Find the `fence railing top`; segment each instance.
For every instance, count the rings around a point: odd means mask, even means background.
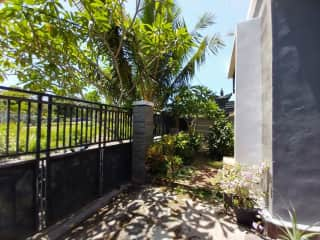
[[[97,105],[103,106],[109,108],[116,108],[126,110],[130,110],[130,108],[115,106],[117,105],[111,105],[98,102],[94,102],[86,100],[76,98],[61,96],[48,93],[38,92],[29,90],[25,90],[17,88],[8,87],[4,86],[0,86],[0,97],[1,95],[1,90],[11,91],[15,92],[19,92],[28,94],[33,95],[42,96],[58,99],[72,101],[84,103],[88,104]]]

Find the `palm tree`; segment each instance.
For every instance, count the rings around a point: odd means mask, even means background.
[[[143,25],[147,30],[155,25],[159,18],[161,18],[163,22],[170,25],[173,31],[177,32],[185,29],[189,35],[191,42],[192,43],[182,50],[184,51],[170,51],[166,52],[149,66],[147,71],[150,72],[151,76],[152,87],[147,88],[142,94],[144,98],[154,101],[161,108],[167,101],[170,96],[178,89],[189,84],[196,72],[196,69],[205,63],[208,53],[217,54],[218,50],[224,45],[222,41],[217,35],[209,36],[201,34],[201,31],[214,24],[214,15],[206,12],[199,20],[192,31],[188,31],[187,27],[184,20],[181,15],[181,11],[177,6],[173,0],[153,1],[155,0],[145,0],[143,3],[143,10],[139,16],[139,18]],[[138,59],[139,55],[134,59],[136,63],[143,62],[143,59]],[[173,64],[167,64],[171,59],[175,60]],[[137,46],[139,42],[134,42],[135,46]],[[139,56],[144,57],[144,55]]]
[[[119,1],[115,0],[116,11],[108,6],[103,11],[109,11],[109,23],[111,27],[106,31],[101,31],[99,24],[94,18],[89,21],[93,22],[89,37],[90,41],[96,46],[97,55],[107,56],[107,63],[108,75],[98,71],[92,84],[104,94],[113,103],[121,104],[138,99],[152,100],[160,109],[164,106],[168,99],[178,88],[188,85],[195,74],[197,68],[204,63],[209,52],[216,54],[223,43],[217,35],[211,36],[202,36],[201,31],[214,24],[214,15],[207,13],[203,15],[192,31],[188,31],[187,27],[179,9],[173,0],[143,0],[136,0],[137,7],[133,16],[126,15],[124,5]],[[93,14],[90,2],[82,0],[82,11],[87,11],[89,16]]]

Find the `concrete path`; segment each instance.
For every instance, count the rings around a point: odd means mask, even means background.
[[[226,239],[231,240],[257,240],[261,238],[250,233],[236,225],[232,217],[224,215],[222,209],[211,204],[190,199],[187,195],[178,194],[167,188],[146,186],[140,189],[131,190],[127,193],[120,194],[109,204],[75,228],[62,239],[75,239],[92,240],[97,239],[112,240],[127,240],[131,239],[138,240],[152,239],[153,240],[180,239],[201,240],[212,239],[222,240]]]

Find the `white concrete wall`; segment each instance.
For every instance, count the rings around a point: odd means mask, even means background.
[[[255,19],[238,24],[237,28],[236,47],[236,93],[235,116],[235,160],[241,164],[246,165],[259,164],[262,160],[262,108],[261,69],[261,25],[259,19]]]

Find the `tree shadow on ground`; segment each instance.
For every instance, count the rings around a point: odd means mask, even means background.
[[[202,155],[201,153],[192,163],[191,165],[185,166],[180,170],[173,180],[173,181],[187,185],[194,186],[201,188],[208,188],[210,189],[214,187],[214,185],[212,181],[216,175],[218,171],[218,164],[216,163],[219,163],[219,167],[222,167],[222,163],[208,159],[208,157]]]
[[[225,216],[219,207],[190,199],[187,195],[176,194],[173,188],[145,186],[140,188],[133,189],[114,198],[112,202],[72,230],[64,239],[138,239],[211,239],[241,239],[240,235],[243,233],[234,222],[234,219],[230,216]]]

